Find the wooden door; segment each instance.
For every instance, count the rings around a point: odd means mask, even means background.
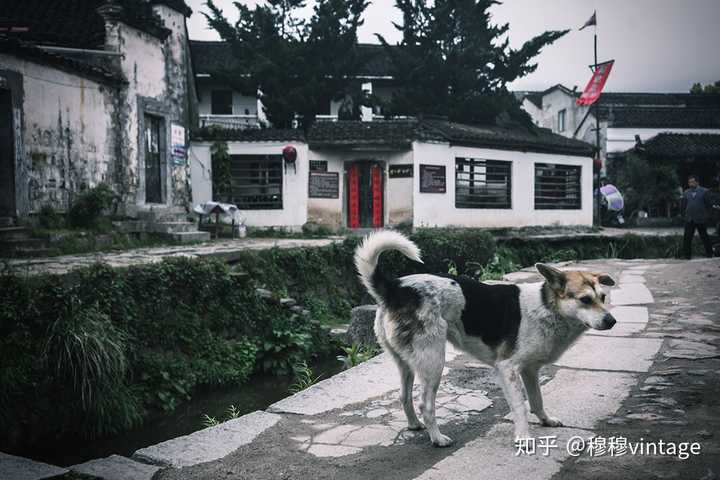
[[[348,169],[348,192],[347,196],[348,206],[348,228],[381,228],[383,224],[383,173],[382,168],[379,164],[371,162],[355,162]]]
[[[165,157],[165,140],[163,120],[162,118],[150,115],[145,115],[145,173],[146,203],[163,203],[162,194],[162,169]]]
[[[0,217],[13,217],[16,215],[15,194],[15,152],[14,141],[15,135],[13,117],[12,99],[10,90],[4,89],[0,89]]]

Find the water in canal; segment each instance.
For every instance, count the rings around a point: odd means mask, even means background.
[[[151,421],[146,421],[142,427],[110,438],[89,440],[65,438],[44,448],[34,448],[32,452],[25,452],[20,454],[36,460],[60,466],[68,466],[94,459],[116,454],[128,457],[138,449],[180,436],[186,435],[205,427],[203,423],[204,413],[219,420],[226,418],[227,407],[234,405],[243,414],[265,409],[270,405],[290,395],[288,390],[295,380],[291,377],[281,377],[265,375],[254,375],[245,385],[224,390],[216,390],[205,392],[196,392],[192,399],[178,407],[173,413]],[[315,363],[312,367],[316,375],[322,375],[320,380],[328,378],[342,370],[342,364],[333,356]]]

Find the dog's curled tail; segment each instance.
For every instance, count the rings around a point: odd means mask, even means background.
[[[388,230],[381,230],[372,233],[366,237],[356,250],[354,259],[356,268],[363,284],[378,303],[384,303],[391,289],[396,286],[396,280],[386,278],[377,267],[380,254],[385,251],[392,250],[397,250],[410,259],[421,263],[420,250],[415,243],[399,232]]]

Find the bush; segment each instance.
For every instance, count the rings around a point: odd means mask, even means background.
[[[107,184],[101,183],[95,187],[86,190],[78,194],[68,213],[68,224],[74,228],[84,228],[97,230],[107,227],[101,221],[101,215],[112,206],[115,194]]]
[[[63,228],[65,223],[64,216],[56,211],[53,206],[46,204],[41,207],[37,215],[38,225],[44,229],[58,229]]]

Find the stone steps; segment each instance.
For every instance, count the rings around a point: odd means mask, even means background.
[[[175,232],[163,234],[163,236],[168,238],[174,242],[181,243],[186,243],[201,242],[210,241],[210,232],[194,231],[182,231],[180,232]]]

